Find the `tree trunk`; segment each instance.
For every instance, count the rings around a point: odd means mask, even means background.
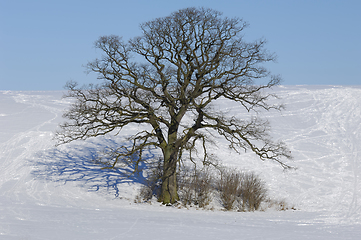
[[[171,129],[170,129],[168,137],[168,146],[163,151],[163,155],[164,159],[163,168],[162,184],[160,197],[159,197],[158,201],[164,204],[172,204],[178,201],[179,197],[177,191],[178,190],[177,183],[177,166],[179,146],[178,148],[175,143],[177,138],[177,126],[175,123]]]
[[[164,204],[172,204],[178,201],[179,199],[178,195],[177,176],[177,161],[178,151],[174,149],[167,149],[167,150],[164,155],[164,161],[161,192],[160,196],[158,200]]]
[[[177,191],[177,173],[176,171],[177,167],[177,163],[176,159],[169,159],[164,161],[164,165],[163,172],[162,181],[161,194],[159,200],[161,202],[163,202],[163,204],[172,204],[178,201],[179,199]]]

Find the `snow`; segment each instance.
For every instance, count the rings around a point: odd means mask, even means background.
[[[250,152],[239,155],[228,150],[226,142],[216,138],[218,148],[212,149],[226,166],[256,171],[266,182],[273,199],[283,199],[297,210],[242,213],[168,207],[157,204],[133,203],[143,175],[127,178],[119,172],[113,170],[103,171],[92,161],[102,149],[120,142],[121,138],[106,137],[54,147],[53,133],[62,119],[62,113],[70,104],[70,100],[61,98],[63,92],[22,92],[0,91],[0,239],[208,239],[359,239],[361,234],[360,171],[361,131],[361,86],[281,86],[274,89],[287,108],[280,113],[275,111],[262,113],[264,117],[271,122],[273,138],[285,141],[295,159],[288,163],[296,169],[285,171],[277,163],[261,161]],[[237,105],[219,101],[217,106],[239,117],[245,116]]]

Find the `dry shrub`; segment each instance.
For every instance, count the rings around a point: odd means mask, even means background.
[[[240,188],[238,193],[239,199],[239,210],[244,211],[254,211],[259,209],[261,205],[261,203],[265,201],[267,197],[267,190],[265,186],[265,184],[256,174],[251,172],[252,173],[245,173],[241,174],[241,183]]]
[[[201,169],[185,167],[180,168],[177,176],[178,188],[178,192],[182,205],[197,206],[203,208],[207,206],[211,202],[213,193],[218,192],[221,203],[225,210],[252,211],[260,210],[262,203],[264,203],[265,208],[274,208],[278,210],[285,210],[289,208],[284,201],[272,201],[267,198],[267,190],[265,184],[258,175],[252,172],[242,172],[230,169],[222,169],[219,179],[214,177],[214,173],[210,168],[205,166]],[[144,185],[140,188],[139,193],[135,200],[137,202],[149,201],[154,196],[159,198],[161,184],[160,180],[163,172],[162,165],[162,159],[158,159],[150,164],[148,175]]]
[[[148,201],[154,196],[158,198],[160,194],[160,187],[161,185],[160,180],[163,172],[162,163],[163,162],[161,158],[157,159],[153,162],[149,163],[148,175],[145,182],[141,187],[135,201],[137,202]]]
[[[260,209],[261,203],[265,201],[267,196],[267,190],[263,181],[254,173],[238,172],[235,170],[223,170],[220,178],[217,185],[220,195],[220,199],[223,206],[226,210],[231,210],[236,208],[240,211],[254,211]]]
[[[211,193],[213,188],[212,183],[212,175],[208,167],[204,167],[203,169],[197,170],[196,168],[192,169],[184,167],[178,176],[179,197],[183,205],[195,205],[203,208],[209,204],[211,200]]]
[[[240,174],[233,170],[224,170],[221,172],[221,176],[219,180],[218,179],[217,188],[218,190],[220,195],[220,199],[223,206],[226,210],[231,210],[234,208],[234,204],[237,199],[239,190],[240,188],[241,178]]]

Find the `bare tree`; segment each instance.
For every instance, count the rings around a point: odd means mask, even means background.
[[[260,64],[274,60],[275,56],[264,49],[265,41],[259,40],[249,43],[244,41],[242,34],[247,24],[240,18],[224,18],[221,13],[210,9],[198,8],[186,8],[173,13],[169,16],[157,19],[141,24],[142,35],[126,42],[114,35],[101,37],[95,42],[96,48],[102,49],[103,57],[87,64],[87,69],[98,74],[98,78],[104,80],[102,84],[79,88],[75,83],[68,83],[67,87],[69,91],[67,96],[77,100],[64,115],[69,121],[61,125],[61,130],[56,134],[60,143],[67,143],[72,141],[121,131],[125,127],[133,123],[144,126],[143,130],[131,137],[132,147],[121,146],[117,152],[113,167],[121,158],[138,155],[136,163],[142,161],[143,150],[151,146],[161,150],[163,157],[163,170],[161,194],[159,200],[164,203],[173,203],[178,200],[176,174],[177,168],[184,151],[194,152],[198,143],[202,148],[202,161],[210,160],[207,149],[211,134],[217,134],[229,141],[231,148],[237,151],[250,149],[263,160],[271,159],[286,167],[282,158],[291,158],[290,153],[282,142],[273,142],[269,135],[269,124],[255,116],[248,120],[240,120],[221,112],[212,111],[211,106],[214,101],[221,98],[237,102],[248,111],[282,109],[280,105],[269,105],[269,99],[276,96],[265,90],[279,84],[280,78],[272,75]],[[184,119],[186,114],[194,119],[193,123]],[[259,84],[257,80],[267,78],[266,84]],[[191,161],[194,155],[190,154]]]

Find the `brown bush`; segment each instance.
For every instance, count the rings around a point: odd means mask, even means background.
[[[178,175],[179,196],[181,201],[183,205],[195,205],[203,208],[209,204],[211,200],[211,193],[213,188],[212,183],[212,175],[210,172],[209,168],[205,167],[205,168],[198,170],[196,168],[192,169],[192,170],[188,168],[182,169],[181,174]]]
[[[261,203],[265,201],[267,197],[267,190],[265,186],[265,184],[256,174],[251,172],[252,173],[245,173],[241,174],[241,183],[238,194],[239,200],[238,199],[239,205],[239,210],[244,211],[254,211],[259,209],[261,205]]]
[[[256,174],[252,173],[246,173],[238,172],[235,170],[223,170],[220,178],[217,184],[221,202],[223,206],[226,210],[231,210],[236,208],[240,211],[254,211],[259,209],[262,202],[266,200],[267,194],[267,190],[264,183]]]
[[[213,193],[218,192],[221,203],[225,210],[251,211],[255,211],[260,209],[262,203],[265,202],[271,205],[267,196],[267,190],[265,184],[258,175],[252,172],[242,172],[230,169],[222,169],[219,179],[214,177],[214,172],[208,167],[203,167],[202,169],[182,167],[177,175],[178,189],[181,204],[185,206],[189,205],[204,208],[211,202]],[[135,200],[137,202],[148,201],[154,196],[158,198],[160,191],[160,178],[162,175],[162,162],[159,158],[152,163],[151,162],[147,179],[144,185],[140,188],[139,193]]]
[[[238,194],[240,189],[241,179],[240,173],[235,172],[237,171],[231,170],[224,170],[221,172],[221,176],[217,184],[217,190],[219,191],[221,203],[226,210],[231,210],[234,208],[234,204],[237,199]]]
[[[160,194],[160,177],[161,179],[163,169],[162,168],[162,159],[157,159],[155,160],[149,164],[148,175],[145,182],[141,187],[139,191],[139,193],[136,197],[136,202],[149,201],[154,195],[157,199],[158,198]]]

